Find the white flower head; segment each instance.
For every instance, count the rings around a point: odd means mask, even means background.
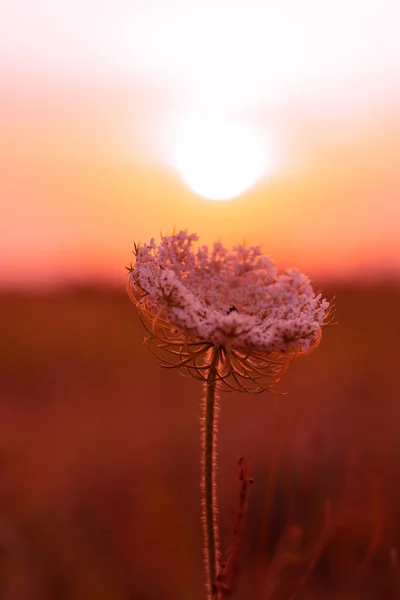
[[[129,270],[128,291],[138,309],[143,322],[152,336],[146,341],[156,348],[162,365],[182,367],[196,377],[206,381],[209,373],[211,350],[217,362],[217,385],[222,389],[258,392],[272,387],[292,359],[315,348],[321,338],[321,328],[329,312],[330,303],[314,291],[307,276],[292,268],[279,275],[273,261],[262,254],[259,247],[239,245],[228,251],[219,241],[211,249],[197,245],[197,235],[181,231],[173,235],[161,237],[161,242],[157,245],[153,238],[148,245],[135,246],[135,262]]]

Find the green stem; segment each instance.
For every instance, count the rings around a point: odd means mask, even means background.
[[[202,500],[205,560],[208,595],[209,599],[215,598],[215,586],[218,569],[218,535],[217,512],[216,483],[216,466],[217,454],[216,447],[218,404],[218,397],[216,389],[216,372],[219,355],[218,350],[214,349],[212,354],[210,367],[205,388],[205,396],[203,400],[202,463],[202,488],[203,496]]]

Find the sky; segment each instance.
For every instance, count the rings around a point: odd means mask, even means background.
[[[51,286],[66,282],[122,281],[134,241],[146,241],[174,228],[195,231],[206,244],[220,239],[229,246],[241,241],[258,245],[282,267],[295,265],[320,279],[379,279],[400,276],[400,39],[398,32],[400,5],[397,0],[280,1],[188,0],[86,0],[62,2],[15,0],[3,6],[0,27],[0,174],[0,286]],[[184,175],[195,170],[202,184],[214,184],[204,170],[208,159],[212,161],[213,177],[227,177],[232,184],[245,166],[253,170],[257,158],[243,140],[217,141],[214,135],[221,125],[248,130],[263,149],[264,169],[251,187],[230,201],[212,201],[199,195]],[[201,142],[191,136],[195,129],[209,136]],[[233,150],[239,158],[234,166],[225,160]]]

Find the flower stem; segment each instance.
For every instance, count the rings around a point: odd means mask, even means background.
[[[216,389],[216,372],[219,355],[218,350],[214,348],[211,358],[210,368],[205,386],[205,392],[203,400],[202,439],[202,514],[204,537],[204,549],[208,596],[209,600],[215,598],[216,589],[215,588],[217,573],[219,569],[218,564],[218,535],[217,512],[216,483],[217,452],[216,445],[218,409],[218,395]]]

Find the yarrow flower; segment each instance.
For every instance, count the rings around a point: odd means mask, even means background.
[[[205,246],[197,246],[198,236],[181,231],[173,235],[161,237],[161,242],[157,245],[154,239],[142,246],[134,245],[135,262],[129,267],[128,290],[150,335],[146,341],[159,358],[162,365],[168,367],[177,366],[199,379],[209,383],[211,367],[216,388],[222,389],[258,392],[272,388],[292,359],[315,349],[320,340],[321,330],[329,312],[330,303],[313,290],[310,280],[296,269],[289,269],[279,275],[271,258],[263,256],[259,247],[239,245],[229,251],[219,241],[210,249]]]

